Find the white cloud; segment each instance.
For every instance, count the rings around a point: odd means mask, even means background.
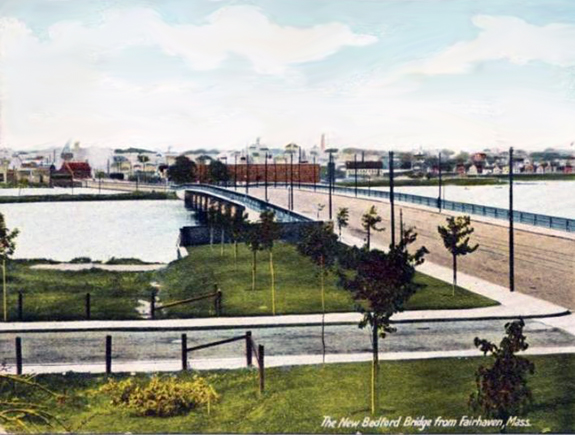
[[[164,149],[169,145],[181,150],[197,147],[240,147],[260,135],[273,147],[294,141],[308,146],[318,142],[322,131],[330,132],[338,147],[351,145],[412,148],[415,144],[461,148],[477,145],[480,149],[492,145],[496,136],[480,102],[466,110],[466,95],[446,96],[442,102],[410,100],[411,82],[378,89],[377,80],[357,76],[357,89],[338,89],[337,77],[326,74],[331,82],[311,87],[300,74],[299,64],[323,59],[345,47],[358,47],[375,42],[374,37],[356,34],[343,24],[332,23],[303,28],[279,26],[254,7],[224,7],[198,25],[170,25],[151,9],[116,10],[105,15],[98,25],[88,26],[78,22],[61,22],[49,29],[47,39],[40,39],[20,20],[0,18],[0,38],[3,145],[28,148],[40,144],[58,145],[73,136],[85,144],[110,147],[141,146]],[[511,98],[497,116],[510,140],[521,140],[524,147],[575,135],[575,129],[567,121],[575,112],[572,104],[546,100],[535,95],[530,105],[520,98]],[[138,69],[118,77],[107,71],[110,59],[122,57],[125,47],[155,47],[182,59],[193,69],[214,69],[222,66],[218,80],[202,81],[200,73],[194,81],[181,76],[150,83],[137,80]],[[428,71],[461,71],[487,56],[487,42],[482,42],[470,50],[476,55],[449,55],[436,65],[429,58]],[[245,58],[257,74],[237,78],[224,61],[231,56]],[[550,39],[539,55],[558,60]],[[554,113],[553,121],[540,122],[540,113]],[[479,23],[485,27],[481,34],[492,31],[493,23]],[[516,54],[509,59],[532,59]],[[138,68],[146,63],[139,59]],[[383,68],[377,78],[386,74]]]
[[[444,74],[460,74],[469,72],[474,66],[481,62],[497,60],[507,60],[512,63],[522,65],[535,61],[539,61],[552,65],[563,67],[575,64],[575,25],[561,24],[554,23],[543,26],[532,25],[517,17],[478,15],[473,18],[473,24],[481,30],[479,34],[475,39],[468,41],[461,41],[422,61],[415,62],[400,70],[400,75],[411,74],[437,75]]]

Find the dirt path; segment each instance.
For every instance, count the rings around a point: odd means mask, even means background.
[[[536,227],[533,231],[515,230],[515,282],[516,290],[560,305],[575,311],[575,240],[567,236],[561,237],[535,233]],[[508,286],[508,229],[503,225],[480,222],[472,219],[474,230],[473,240],[480,244],[480,248],[474,253],[459,260],[458,267],[461,271],[499,285]],[[418,245],[425,245],[430,252],[427,257],[428,261],[451,268],[451,260],[437,232],[437,226],[445,224],[445,218],[450,214],[429,210],[425,210],[401,203],[396,203],[396,235],[399,234],[400,210],[402,210],[404,225],[415,227],[418,234]],[[354,236],[364,240],[365,234],[361,226],[361,216],[371,204],[375,205],[383,220],[382,225],[387,229],[383,232],[375,234],[372,240],[376,243],[387,246],[390,242],[390,210],[389,203],[378,200],[333,195],[334,217],[339,207],[348,207],[350,211],[350,225],[347,231]],[[315,218],[317,214],[317,203],[327,205],[320,214],[320,219],[328,220],[327,195],[305,191],[295,191],[295,210]],[[278,205],[287,206],[287,190],[283,188],[269,190],[270,200]],[[250,194],[263,197],[263,189],[250,189]]]

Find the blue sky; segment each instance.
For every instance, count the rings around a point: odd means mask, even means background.
[[[115,147],[134,146],[181,150],[197,147],[243,148],[259,136],[270,146],[281,146],[293,141],[309,147],[317,143],[324,132],[332,146],[361,146],[380,149],[451,148],[457,149],[566,147],[575,140],[575,2],[568,0],[337,0],[231,0],[0,0],[0,50],[2,114],[2,146],[25,148],[60,144],[72,136],[87,146]]]

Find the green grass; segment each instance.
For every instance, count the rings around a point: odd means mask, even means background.
[[[258,252],[257,290],[251,291],[251,251],[243,244],[238,246],[239,253],[236,270],[232,245],[226,245],[222,258],[219,245],[189,248],[189,257],[171,263],[166,269],[154,272],[115,272],[93,269],[82,271],[65,271],[30,269],[32,264],[49,261],[10,261],[8,271],[9,319],[17,320],[17,293],[22,290],[24,297],[23,321],[80,320],[85,319],[85,294],[91,293],[91,319],[96,320],[128,320],[142,318],[137,310],[140,300],[148,302],[153,288],[150,283],[156,281],[161,285],[156,306],[213,292],[216,284],[223,292],[223,316],[272,315],[269,261],[267,252]],[[318,268],[310,260],[300,255],[292,244],[277,243],[274,248],[276,279],[276,314],[305,314],[322,312]],[[458,287],[453,297],[451,284],[418,273],[415,281],[426,285],[406,304],[408,310],[463,309],[498,305],[494,301]],[[215,315],[213,298],[156,311],[156,318],[181,318],[210,317]],[[325,281],[327,312],[343,312],[356,311],[350,293],[337,286],[335,274],[330,274]],[[107,264],[127,263],[140,264],[132,259],[117,259]]]
[[[13,196],[2,196],[0,191],[0,204],[13,203],[49,202],[67,202],[90,201],[111,201],[134,200],[158,200],[177,199],[175,192],[137,192],[117,194],[86,194],[70,195],[66,194],[56,195],[35,195]]]
[[[442,179],[442,185],[468,186],[505,184],[506,180],[493,177],[446,177]],[[395,180],[395,186],[437,186],[439,182],[437,178],[428,179],[423,178],[419,179],[399,179]],[[389,186],[389,179],[378,179],[370,182],[363,180],[358,180],[358,187],[364,188],[369,186],[374,187],[384,187]],[[352,187],[356,186],[354,181],[337,182],[338,186]]]
[[[88,291],[91,295],[91,319],[96,320],[119,320],[140,318],[136,310],[138,299],[149,300],[152,289],[150,285],[152,276],[151,272],[141,273],[124,273],[112,272],[95,269],[76,272],[32,269],[28,267],[36,262],[26,261],[9,262],[8,274],[9,316],[11,320],[17,320],[17,292],[22,291],[24,298],[23,321],[75,320],[83,320],[85,316],[85,296]]]
[[[234,258],[232,245],[226,245],[222,257],[220,253],[220,246],[216,244],[212,247],[206,246],[188,248],[189,256],[182,260],[172,264],[167,270],[158,273],[158,281],[164,286],[160,292],[160,299],[167,301],[180,300],[213,291],[215,283],[223,292],[223,311],[225,316],[256,315],[271,315],[271,287],[268,252],[258,252],[257,284],[255,292],[251,290],[251,253],[245,245],[239,245],[237,267]],[[317,274],[318,268],[308,259],[300,255],[292,244],[276,243],[274,250],[274,260],[276,276],[276,314],[316,313],[321,312],[320,280]],[[451,285],[422,274],[417,274],[416,281],[427,286],[416,294],[408,304],[406,309],[415,310],[438,309],[461,309],[498,305],[494,301],[458,287],[453,297]],[[331,274],[325,279],[326,299],[326,311],[331,312],[354,311],[354,303],[350,294],[336,285],[336,276]],[[194,306],[184,305],[168,309],[162,316],[169,318],[204,316],[213,315],[212,300],[207,300]]]
[[[320,427],[325,415],[338,420],[344,417],[359,421],[369,416],[369,391],[370,363],[355,363],[318,366],[304,366],[266,369],[266,391],[261,397],[257,390],[257,374],[256,370],[214,371],[202,374],[208,377],[221,397],[218,403],[212,405],[210,415],[204,408],[195,410],[186,415],[168,418],[140,417],[110,404],[108,397],[91,393],[106,381],[104,375],[39,375],[36,380],[52,389],[67,394],[67,400],[60,403],[40,392],[29,393],[27,389],[20,389],[18,396],[39,399],[76,432],[136,433],[355,433],[359,430],[363,432],[398,432],[421,433],[416,428],[401,426],[397,429],[327,429]],[[475,389],[474,374],[479,365],[486,362],[486,357],[382,362],[379,381],[379,411],[375,417],[383,416],[389,419],[423,416],[434,420],[438,417],[460,420],[463,415],[477,417],[478,413],[470,410],[467,405],[468,397]],[[509,427],[507,432],[542,433],[572,433],[575,426],[575,354],[531,357],[536,366],[536,372],[528,381],[533,392],[534,402],[530,413],[524,417],[529,419],[531,427],[521,429]],[[497,433],[498,429],[456,427],[452,428],[430,427],[424,432],[447,433]],[[5,386],[0,392],[0,397],[15,394]],[[40,426],[40,430],[59,430]],[[190,373],[176,375],[186,378]],[[136,375],[143,379],[149,375]]]

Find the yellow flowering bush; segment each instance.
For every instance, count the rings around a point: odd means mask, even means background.
[[[212,385],[205,379],[195,374],[191,379],[179,379],[174,376],[162,376],[154,375],[147,383],[139,382],[133,378],[118,381],[111,379],[97,391],[110,396],[112,405],[125,407],[132,410],[138,414],[144,416],[168,417],[183,414],[199,407],[206,406],[209,413],[211,403],[217,401],[219,397]]]

